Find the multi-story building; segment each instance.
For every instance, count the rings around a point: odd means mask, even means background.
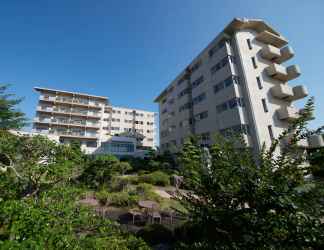
[[[127,154],[134,154],[139,151],[155,147],[155,113],[141,110],[117,107],[112,106],[107,97],[90,95],[81,93],[72,92],[36,87],[34,89],[40,93],[39,101],[36,112],[33,129],[36,132],[47,135],[51,138],[61,143],[68,143],[72,140],[77,140],[81,142],[81,148],[87,153],[104,153]]]
[[[212,135],[217,132],[225,135],[230,131],[241,132],[248,146],[259,152],[263,144],[269,146],[272,140],[285,130],[288,126],[289,121],[298,118],[299,110],[293,105],[293,101],[306,97],[308,93],[306,87],[302,85],[289,86],[288,82],[298,77],[301,73],[297,65],[284,65],[286,61],[294,56],[293,49],[288,44],[287,39],[262,20],[239,19],[235,18],[168,86],[155,100],[159,105],[160,139],[161,151],[178,149],[189,134],[200,135],[201,144],[208,145],[212,143]],[[307,146],[308,141],[300,142],[301,146]]]

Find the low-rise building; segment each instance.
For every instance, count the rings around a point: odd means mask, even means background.
[[[112,106],[107,97],[45,88],[35,87],[35,90],[40,93],[39,101],[37,106],[36,113],[33,123],[33,131],[39,133],[43,134],[55,139],[61,143],[68,143],[73,140],[78,140],[81,144],[81,148],[87,153],[113,153],[119,155],[129,155],[136,154],[137,151],[154,148],[155,144],[155,113],[142,110],[118,107]]]

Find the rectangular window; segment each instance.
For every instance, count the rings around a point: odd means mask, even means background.
[[[224,89],[224,82],[223,81],[214,86],[214,93],[216,93],[223,89]]]
[[[250,39],[247,39],[248,48],[251,50],[252,50],[252,46],[251,41]]]
[[[195,121],[199,121],[203,119],[206,119],[208,116],[208,111],[205,111],[196,115],[195,116]]]
[[[193,99],[193,105],[195,105],[201,102],[206,99],[206,93],[203,93],[198,96],[194,98]]]
[[[268,112],[269,111],[267,106],[266,101],[265,99],[262,99],[262,103],[264,111],[264,112]]]
[[[204,80],[204,76],[200,76],[199,78],[192,83],[192,88],[194,88],[200,85]]]
[[[259,76],[257,77],[256,78],[259,90],[260,89],[262,89],[263,88],[260,77]]]
[[[272,127],[270,124],[268,127],[269,135],[271,140],[274,140],[274,136],[273,132]]]
[[[216,109],[218,113],[221,113],[227,110],[228,109],[227,102],[223,103],[219,105],[216,106]]]
[[[256,69],[257,67],[256,61],[254,56],[253,58],[252,56],[251,60],[252,60],[253,67]]]

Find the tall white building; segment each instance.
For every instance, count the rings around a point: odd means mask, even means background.
[[[36,111],[36,117],[34,118],[33,131],[38,133],[45,134],[49,137],[61,143],[68,143],[73,140],[81,141],[81,148],[87,153],[113,153],[119,155],[135,155],[142,150],[154,148],[155,144],[155,113],[142,110],[118,107],[112,106],[107,97],[91,95],[87,94],[36,87],[34,89],[40,93],[39,100]]]
[[[162,151],[173,149],[177,150],[187,136],[193,134],[201,136],[201,144],[208,145],[212,143],[212,134],[218,132],[225,134],[229,131],[242,132],[248,146],[259,152],[264,142],[268,147],[272,140],[287,128],[289,121],[297,118],[300,111],[293,105],[293,101],[306,97],[308,93],[306,87],[294,80],[301,74],[299,67],[295,65],[290,65],[287,61],[294,56],[294,51],[288,44],[288,40],[262,20],[234,18],[225,28],[162,92],[155,100],[159,105],[160,137],[160,144]],[[300,146],[308,146],[308,141],[300,142]]]

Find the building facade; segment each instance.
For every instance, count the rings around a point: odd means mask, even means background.
[[[81,93],[72,92],[36,87],[34,88],[40,94],[33,125],[33,132],[45,134],[50,138],[62,143],[68,143],[73,140],[80,141],[82,149],[87,153],[111,153],[125,155],[132,155],[139,151],[154,148],[155,144],[155,113],[141,110],[117,107],[111,105],[107,97],[90,95]]]
[[[259,152],[264,142],[268,147],[274,138],[283,132],[288,126],[289,121],[297,118],[300,111],[293,105],[293,101],[306,97],[308,93],[306,87],[297,83],[287,84],[301,74],[298,65],[291,65],[286,61],[294,56],[293,49],[287,45],[288,41],[279,33],[262,20],[252,20],[235,18],[188,66],[162,92],[155,100],[159,105],[160,139],[160,147],[162,151],[178,149],[189,134],[200,135],[202,145],[210,145],[213,140],[212,135],[217,132],[225,135],[230,131],[242,133],[247,145],[255,150],[253,152]],[[303,141],[300,146],[307,146],[309,142]]]

